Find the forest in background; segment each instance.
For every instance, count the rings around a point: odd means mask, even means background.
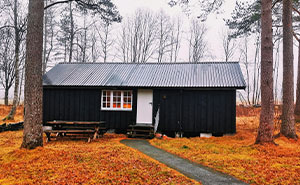
[[[141,8],[130,14],[115,17],[115,21],[101,19],[101,16],[79,8],[76,3],[72,1],[63,5],[47,8],[44,12],[43,74],[59,62],[130,62],[134,63],[157,62],[192,62],[215,61],[239,61],[247,84],[246,90],[237,92],[238,102],[244,105],[260,105],[260,40],[259,1],[248,2],[238,1],[232,14],[232,18],[224,20],[227,26],[217,31],[219,53],[216,54],[214,50],[216,43],[211,43],[207,33],[209,29],[206,22],[207,14],[202,14],[197,17],[190,15],[189,10],[195,5],[182,5],[183,15],[171,15],[163,10],[157,11]],[[0,78],[3,102],[6,106],[14,97],[17,101],[23,101],[25,48],[25,41],[27,26],[27,4],[19,0],[5,0],[0,3],[0,14],[5,18],[0,20]],[[276,104],[281,102],[282,93],[281,82],[282,78],[280,61],[282,56],[280,52],[282,48],[282,28],[279,24],[274,26],[274,95]],[[274,12],[277,22],[281,20],[278,7]],[[45,6],[52,4],[55,0],[46,0]],[[17,81],[18,90],[14,90]],[[297,25],[295,20],[295,29]]]

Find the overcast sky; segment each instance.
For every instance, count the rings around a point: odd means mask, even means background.
[[[154,11],[164,10],[168,14],[171,16],[175,16],[179,15],[186,23],[191,19],[197,17],[199,14],[197,10],[199,6],[198,1],[190,1],[195,3],[190,7],[191,13],[188,17],[184,12],[183,14],[181,7],[179,6],[170,7],[168,4],[169,0],[112,0],[115,4],[123,17],[132,14],[136,9],[141,8],[148,8]],[[226,28],[223,19],[225,18],[229,18],[233,10],[235,5],[235,1],[225,1],[221,9],[222,13],[217,15],[213,14],[210,15],[205,23],[208,29],[206,36],[208,43],[208,48],[210,52],[214,58],[208,58],[205,60],[215,60],[219,61],[223,60],[222,46],[221,37],[221,32]],[[187,60],[188,56],[188,47],[184,47],[180,49],[179,57],[179,61]],[[233,60],[237,60],[235,56]]]
[[[215,61],[219,61],[224,60],[224,57],[222,49],[221,33],[226,27],[223,18],[227,19],[231,17],[231,14],[234,9],[235,5],[235,0],[225,0],[225,1],[221,9],[222,13],[217,15],[213,14],[210,15],[205,23],[208,29],[207,36],[206,34],[209,44],[209,49],[214,56],[215,57],[207,60]],[[179,15],[185,18],[186,21],[188,21],[188,17],[184,14],[179,6],[171,7],[168,4],[169,0],[113,0],[120,12],[122,16],[125,16],[133,13],[136,9],[141,8],[148,8],[155,11],[162,9],[166,12],[171,15]],[[298,56],[296,44],[298,44],[294,42],[294,79],[296,83],[297,71]],[[279,71],[279,92],[281,95],[282,73],[282,49],[280,49],[279,60],[280,60]],[[249,60],[254,60],[254,50],[255,47],[253,41],[249,46],[252,53],[249,57]],[[181,49],[179,55],[179,59],[186,59],[187,49]],[[196,5],[191,9],[192,13],[189,18],[197,17],[197,5]],[[236,53],[232,60],[238,61],[239,50],[236,50]],[[189,2],[198,2],[197,0]],[[242,70],[244,66],[241,64]],[[249,0],[244,1],[249,3]]]
[[[139,8],[148,8],[156,12],[161,10],[161,9],[171,16],[180,16],[188,27],[189,19],[197,17],[199,8],[199,4],[194,4],[191,8],[191,13],[188,17],[184,12],[183,14],[181,7],[179,6],[170,7],[168,4],[169,0],[112,0],[117,7],[121,15],[124,17],[131,15]],[[235,0],[226,0],[221,9],[222,14],[210,14],[205,24],[208,29],[206,36],[208,43],[208,50],[215,57],[204,59],[210,61],[224,61],[224,56],[222,48],[221,32],[226,29],[223,19],[230,18],[231,14],[234,9],[235,4]],[[180,49],[179,57],[179,61],[187,61],[188,57],[188,47],[183,45]],[[294,44],[294,60],[295,78],[295,82],[297,75],[297,59],[298,55],[296,45]],[[281,88],[282,78],[282,53],[280,53],[280,64],[279,83]],[[252,42],[249,46],[252,53],[249,57],[249,61],[254,61],[254,51],[255,47]],[[238,47],[235,53],[236,53],[232,60],[238,61],[240,51]],[[1,98],[4,93],[0,91]],[[198,0],[190,1],[191,2],[198,2]],[[243,71],[243,64],[241,64],[242,69]],[[10,97],[12,97],[12,93],[10,93]]]

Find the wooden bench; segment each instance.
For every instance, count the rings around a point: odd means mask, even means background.
[[[49,121],[43,126],[49,126],[52,128],[48,130],[44,130],[44,131],[46,135],[47,136],[46,141],[47,142],[51,141],[51,138],[63,137],[82,138],[88,138],[88,142],[101,136],[106,132],[105,122],[103,121],[97,122],[71,121]]]

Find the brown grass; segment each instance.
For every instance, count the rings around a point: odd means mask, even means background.
[[[67,184],[200,184],[192,180],[141,153],[118,142],[126,137],[123,135],[109,134],[105,134],[104,137],[90,143],[83,141],[72,141],[68,140],[53,141],[44,144],[44,147],[39,147],[33,150],[19,149],[22,141],[22,131],[8,132],[0,133],[0,184],[58,184],[62,185]]]
[[[10,120],[2,121],[3,118],[8,115],[10,111],[12,106],[10,106],[0,105],[0,125],[4,123],[10,123],[19,122],[24,120],[23,112],[24,110],[24,106],[22,105],[17,107],[16,115],[15,116],[14,120]]]
[[[237,132],[235,135],[231,136],[204,138],[194,137],[196,138],[176,138],[156,139],[150,140],[151,144],[182,157],[215,169],[222,172],[232,175],[241,180],[251,184],[300,184],[300,139],[296,141],[281,137],[274,141],[280,146],[268,145],[254,145],[255,140],[259,123],[259,108],[237,108],[237,113],[239,117],[237,117]],[[297,123],[297,133],[300,137],[300,123]],[[246,116],[240,116],[241,115],[248,115]]]

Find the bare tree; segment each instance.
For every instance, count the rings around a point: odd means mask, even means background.
[[[91,59],[93,63],[97,62],[100,57],[100,54],[99,53],[101,52],[99,48],[98,47],[97,43],[98,43],[96,27],[96,25],[93,29],[91,36]]]
[[[175,30],[171,27],[173,27],[169,20],[170,20],[170,16],[168,16],[165,12],[161,10],[158,14],[158,29],[157,38],[158,44],[157,51],[158,55],[157,58],[157,62],[160,63],[163,61],[164,61],[164,56],[166,56],[169,51],[170,53],[170,46],[172,46],[173,42],[172,44],[173,39],[171,39],[171,35],[170,34],[172,30]]]
[[[262,108],[261,106],[260,122],[258,130],[258,134],[256,138],[256,142],[254,142],[258,144],[269,143],[274,143],[273,133],[274,123],[274,109],[273,86],[273,54],[272,31],[272,1],[266,0],[262,0],[261,3],[261,102]]]
[[[14,32],[14,43],[15,41],[14,48],[14,67],[15,79],[14,90],[13,105],[10,112],[3,120],[9,120],[14,119],[14,115],[15,115],[18,102],[18,94],[20,79],[20,68],[19,70],[20,64],[20,49],[24,35],[26,31],[26,18],[25,13],[23,13],[20,9],[20,2],[17,0],[6,1],[5,7],[7,8],[7,13],[11,16],[8,16],[12,19],[10,21],[10,25],[7,25],[7,27],[13,28]]]
[[[178,55],[181,44],[182,34],[182,19],[181,21],[180,17],[175,17],[177,18],[173,18],[171,29],[170,38],[170,53],[169,51],[170,62],[177,62]]]
[[[75,23],[74,16],[74,9],[72,5],[72,1],[70,1],[69,3],[68,1],[68,6],[64,8],[64,12],[62,15],[62,19],[61,17],[59,26],[60,30],[58,33],[57,41],[58,41],[59,46],[63,47],[62,48],[62,51],[57,51],[59,52],[55,55],[59,55],[63,54],[64,62],[72,62],[73,57],[74,45],[75,34],[79,31],[77,28],[77,24]]]
[[[240,54],[239,61],[242,65],[244,68],[247,84],[245,97],[242,93],[239,96],[242,102],[247,105],[256,105],[259,103],[260,99],[260,86],[259,88],[260,80],[260,62],[259,57],[260,57],[259,53],[260,47],[260,35],[258,35],[255,44],[256,47],[255,50],[254,60],[249,61],[248,54],[249,56],[249,45],[248,41],[249,37],[245,36],[243,44],[240,47]]]
[[[245,73],[247,85],[246,90],[245,88],[246,94],[246,99],[241,92],[239,95],[240,99],[243,103],[247,105],[251,105],[250,96],[251,96],[250,79],[250,66],[248,58],[248,37],[245,37],[244,40],[242,48],[240,49],[240,53],[241,53],[239,58],[239,62],[243,64],[245,69]]]
[[[204,24],[203,24],[198,20],[194,19],[191,21],[188,39],[189,45],[189,62],[194,63],[200,62],[203,57],[204,57],[207,49],[207,43],[205,40],[205,34],[207,30],[207,29]]]
[[[44,13],[45,14],[44,19],[44,32],[43,37],[44,35],[43,43],[44,41],[43,50],[43,73],[44,75],[47,69],[51,54],[54,48],[55,26],[56,23],[55,18],[55,13],[53,9],[46,9]],[[47,2],[52,3],[52,0],[46,0],[45,3],[46,7],[48,4],[49,3]]]
[[[101,53],[100,55],[103,60],[103,62],[107,62],[108,57],[111,55],[111,49],[113,48],[115,40],[112,34],[113,29],[111,23],[106,21],[103,21],[100,25],[100,27],[96,27],[97,33],[99,37],[99,41],[101,49],[100,52]]]
[[[5,93],[4,99],[5,105],[8,105],[8,99],[9,91],[13,84],[15,78],[14,63],[14,50],[12,49],[14,45],[13,40],[13,35],[10,30],[11,29],[8,28],[0,30],[0,75],[1,85],[3,86]]]
[[[78,31],[77,37],[78,39],[76,44],[77,46],[77,52],[79,48],[80,49],[79,56],[78,60],[76,60],[84,63],[88,61],[87,50],[89,46],[88,45],[88,29],[86,16],[88,15],[84,14],[83,23],[83,27],[82,27],[75,31],[77,32]],[[73,44],[74,46],[74,43]]]
[[[153,55],[156,49],[155,43],[157,36],[157,17],[149,10],[140,9],[136,11],[134,16],[129,17],[127,21],[123,22],[121,30],[120,39],[119,37],[118,47],[122,54],[118,57],[125,62],[140,63],[144,63],[148,61]]]
[[[237,44],[235,42],[234,38],[230,36],[231,34],[230,30],[223,30],[222,34],[221,32],[222,45],[224,53],[226,63],[227,62],[232,58],[230,57],[233,57]]]

